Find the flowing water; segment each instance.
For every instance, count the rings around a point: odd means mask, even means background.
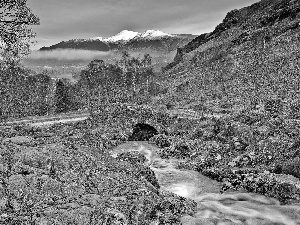
[[[193,216],[185,216],[180,219],[183,225],[217,224],[218,225],[240,224],[259,225],[269,225],[273,224],[296,225],[300,224],[300,205],[296,205],[282,206],[277,200],[265,197],[261,195],[249,193],[232,193],[220,194],[220,184],[217,182],[206,177],[195,171],[189,170],[176,169],[176,161],[172,160],[160,159],[156,153],[159,148],[146,142],[137,142],[133,141],[117,146],[112,152],[112,156],[116,157],[118,153],[129,151],[137,151],[145,155],[147,159],[147,164],[155,173],[161,187],[161,189],[172,192],[178,195],[192,199],[197,202],[197,213]]]

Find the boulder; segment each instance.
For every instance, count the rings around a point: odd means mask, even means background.
[[[156,188],[160,188],[160,186],[154,172],[147,166],[143,164],[147,161],[147,159],[142,153],[136,152],[125,152],[120,154],[119,154],[116,159],[119,160],[123,161],[127,161],[134,165],[134,168],[136,168],[136,172],[134,173],[137,177],[138,178],[143,177]]]
[[[120,153],[117,157],[116,159],[123,161],[127,161],[133,164],[139,163],[142,164],[146,162],[147,160],[145,156],[141,153],[137,152],[123,152],[125,153]]]
[[[160,148],[169,147],[171,145],[171,141],[170,137],[167,137],[169,136],[162,134],[157,135],[153,136],[150,140],[152,142],[157,146]]]

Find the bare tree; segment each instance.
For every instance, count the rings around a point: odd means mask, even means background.
[[[136,57],[132,57],[127,53],[129,52],[124,51],[122,55],[121,60],[116,64],[122,69],[123,73],[123,78],[124,86],[125,86],[127,90],[128,85],[131,89],[129,92],[132,94],[133,98],[132,100],[135,101],[137,96],[137,91],[143,87],[143,85],[145,85],[147,94],[148,96],[149,88],[149,81],[153,75],[153,71],[152,60],[151,56],[149,54],[145,54],[143,58]]]
[[[30,52],[29,48],[32,43],[31,39],[36,35],[28,25],[39,25],[39,18],[33,14],[31,10],[27,4],[27,0],[1,0],[0,3],[0,62],[2,67],[10,66],[13,65]]]
[[[102,60],[97,60],[97,59],[90,62],[86,70],[81,71],[80,79],[83,83],[85,87],[86,94],[88,102],[88,109],[91,116],[93,116],[95,105],[96,103],[95,98],[98,98],[97,102],[99,102],[100,95],[101,89],[102,89],[100,84],[101,84],[103,80],[104,66],[104,61]]]
[[[150,75],[154,74],[153,73],[152,62],[152,58],[149,54],[145,54],[144,57],[141,62],[142,66],[143,69],[146,70],[147,74],[145,75],[147,76],[146,80],[146,84],[147,96],[149,93],[149,81]]]

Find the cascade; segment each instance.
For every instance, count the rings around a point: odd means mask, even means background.
[[[220,193],[220,184],[217,182],[206,177],[195,171],[178,169],[176,167],[176,161],[170,160],[162,159],[156,154],[159,148],[144,141],[130,141],[116,147],[111,153],[114,158],[119,154],[125,152],[130,152],[135,151],[144,154],[147,159],[146,164],[154,171],[162,190],[169,191],[181,196],[192,199],[197,202],[197,213],[192,216],[182,216],[181,221],[183,225],[217,224],[220,225],[238,224],[259,225],[263,224],[267,225],[274,224],[295,225],[300,224],[300,205],[280,205],[279,201],[258,194],[250,193]]]

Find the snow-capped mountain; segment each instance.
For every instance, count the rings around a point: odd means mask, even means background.
[[[175,50],[180,47],[186,44],[196,37],[196,35],[186,34],[170,34],[157,30],[148,30],[142,33],[126,30],[124,30],[119,33],[111,37],[97,37],[86,39],[74,39],[67,41],[63,41],[57,44],[53,45],[49,47],[44,47],[39,50],[67,49],[80,49],[101,51],[120,50],[132,50],[137,51],[140,49],[151,49],[160,51],[169,52]]]
[[[172,37],[172,35],[168,34],[158,30],[148,30],[138,36],[136,37],[142,38],[146,38],[151,39],[161,37],[165,37],[167,36]]]
[[[94,40],[99,40],[105,42],[112,42],[110,43],[116,42],[125,41],[123,42],[129,41],[133,39],[154,39],[162,37],[172,37],[173,35],[157,30],[148,30],[142,33],[126,30],[124,30],[122,31],[116,35],[107,38],[99,37],[91,38]]]
[[[124,30],[122,31],[116,35],[113,36],[108,38],[99,37],[93,38],[91,39],[97,39],[104,42],[113,42],[124,41],[128,41],[132,39],[138,35],[139,35],[139,32],[130,31],[126,30]]]

